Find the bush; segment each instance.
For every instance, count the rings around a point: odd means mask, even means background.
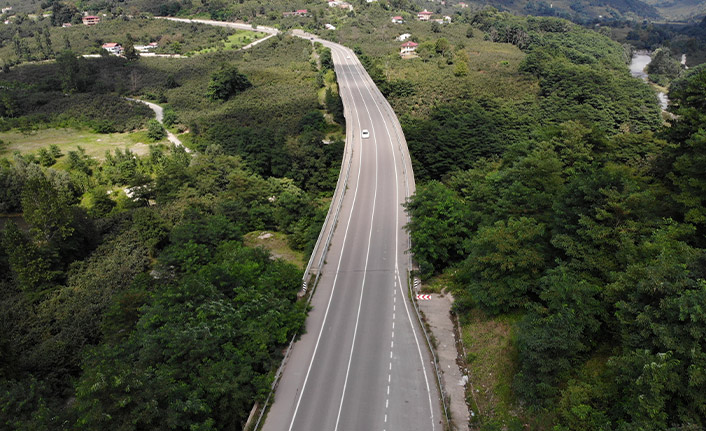
[[[155,142],[162,140],[166,136],[166,132],[162,124],[157,121],[157,120],[153,119],[148,122],[147,126],[148,130],[147,132],[149,139]]]
[[[216,101],[224,101],[252,86],[246,75],[240,73],[236,67],[231,65],[226,65],[212,75],[211,80],[208,87],[207,94],[210,99]]]

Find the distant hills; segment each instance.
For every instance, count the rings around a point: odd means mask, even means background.
[[[454,0],[453,4],[457,4],[461,1],[475,7],[480,7],[488,5],[520,15],[555,16],[565,18],[577,22],[586,22],[598,19],[619,19],[670,21],[695,21],[706,15],[706,0],[468,0]]]
[[[680,21],[693,20],[697,18],[701,18],[706,16],[706,0],[644,0],[645,2],[655,7],[662,16],[666,19],[676,21]]]
[[[614,21],[619,20],[670,22],[680,21],[694,23],[698,22],[706,16],[706,0],[444,0],[377,0],[382,4],[387,4],[393,9],[426,8],[430,10],[449,12],[457,10],[461,1],[475,10],[490,5],[502,11],[508,11],[517,15],[552,16],[564,18],[582,24],[589,24],[595,21],[606,20]],[[326,5],[326,0],[270,0],[264,3],[260,0],[215,0],[203,1],[181,0],[0,0],[1,7],[14,6],[14,12],[25,13],[35,13],[44,9],[48,9],[55,3],[72,3],[82,10],[105,9],[121,9],[130,13],[145,12],[157,14],[175,14],[179,12],[227,10],[248,10],[251,16],[272,11],[294,10],[298,8],[319,8]],[[353,4],[365,4],[367,0],[347,0]]]
[[[492,0],[488,1],[470,1],[474,4],[490,4],[502,10],[507,10],[516,14],[527,15],[558,16],[576,21],[597,19],[602,17],[616,19],[630,18],[637,19],[658,19],[662,17],[655,7],[640,0],[521,0]]]

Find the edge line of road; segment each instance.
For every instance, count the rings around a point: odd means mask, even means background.
[[[399,187],[397,169],[397,155],[393,145],[391,136],[387,121],[384,116],[379,104],[375,102],[375,106],[383,121],[388,138],[391,152],[393,157],[395,170],[395,180],[396,186],[395,190],[397,203],[396,208],[396,224],[398,227],[395,232],[395,276],[399,283],[399,288],[400,292],[403,296],[403,301],[410,326],[412,330],[417,348],[427,390],[432,428],[432,431],[435,430],[434,413],[431,396],[431,392],[425,363],[416,329],[414,327],[414,323],[411,316],[407,302],[404,298],[407,297],[402,289],[403,284],[401,279],[398,262],[399,254],[399,205]],[[369,86],[365,87],[372,100],[375,101],[375,97]],[[359,74],[365,78],[368,74],[363,67],[363,73]],[[433,360],[434,352],[430,350]],[[407,173],[405,168],[405,184]],[[364,102],[367,110],[367,103]],[[401,163],[406,163],[403,159]],[[357,91],[361,92],[360,87]],[[362,67],[362,65],[354,67]]]
[[[361,145],[360,157],[361,162],[358,167],[358,181],[355,188],[351,210],[344,235],[343,243],[340,254],[330,296],[319,333],[315,345],[305,377],[296,405],[289,427],[289,431],[292,431],[294,423],[308,380],[313,363],[317,353],[319,344],[325,325],[328,315],[330,307],[334,294],[342,259],[344,253],[348,231],[357,199],[358,189],[357,185],[360,179],[360,175],[362,170],[362,154],[363,146]],[[360,128],[360,121],[358,116],[356,114],[356,118],[358,122],[358,128]],[[357,110],[355,107],[353,109]]]
[[[367,250],[366,253],[366,258],[361,287],[361,291],[356,318],[352,343],[343,386],[340,403],[335,426],[334,431],[338,430],[348,380],[356,341],[363,298],[365,290],[365,284],[367,276],[367,270],[369,259],[376,208],[378,185],[378,153],[377,136],[373,132],[373,139],[375,143],[375,190],[373,198],[373,204]],[[368,117],[371,121],[371,127],[374,132],[374,127],[372,124],[372,118],[366,102],[362,99],[367,113]],[[353,76],[350,65],[344,66],[347,68],[351,77]],[[362,96],[362,92],[358,86],[358,94]],[[361,150],[364,144],[361,141]],[[362,165],[362,152],[361,154],[361,167]],[[342,249],[341,257],[344,254]],[[340,52],[335,53],[340,56]],[[360,122],[358,119],[359,127],[360,129]],[[336,51],[341,50],[337,47]]]

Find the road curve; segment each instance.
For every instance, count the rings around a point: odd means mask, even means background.
[[[333,233],[316,291],[311,300],[312,309],[306,321],[306,333],[294,344],[275,394],[275,398],[262,429],[268,431],[441,431],[443,427],[440,398],[431,356],[408,296],[409,238],[403,227],[408,221],[402,205],[415,190],[411,161],[398,118],[351,49],[296,30],[294,35],[322,44],[331,49],[346,118],[346,158],[350,158],[350,172],[344,159],[340,182],[347,177],[338,218]],[[271,37],[280,32],[274,28],[216,21],[167,18],[175,21],[192,22],[266,32]],[[364,140],[361,135],[363,129],[369,130],[371,136]]]
[[[263,427],[265,431],[311,431],[315,430],[350,431],[383,430],[387,431],[442,430],[440,400],[433,372],[433,364],[407,294],[407,276],[409,239],[403,228],[407,220],[402,204],[415,189],[409,154],[396,116],[352,51],[340,45],[295,30],[295,35],[319,42],[331,49],[347,120],[347,156],[352,157],[349,178],[337,224],[307,322],[307,331],[294,346],[275,394],[275,399]],[[362,129],[370,130],[370,138],[362,139]]]

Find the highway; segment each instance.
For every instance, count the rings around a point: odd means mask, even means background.
[[[295,343],[275,393],[275,399],[262,429],[266,431],[373,431],[443,430],[440,401],[430,354],[407,294],[408,236],[402,227],[408,222],[402,205],[408,195],[414,191],[414,179],[405,141],[396,117],[352,51],[342,46],[295,31],[295,35],[320,42],[331,49],[346,115],[347,129],[346,157],[350,157],[350,170],[338,220],[306,324],[306,333]],[[361,132],[368,129],[371,137],[362,139]]]
[[[295,29],[293,35],[322,44],[331,49],[346,118],[346,148],[339,182],[332,206],[341,200],[339,218],[329,217],[321,232],[332,232],[330,247],[320,246],[311,261],[318,261],[322,253],[327,250],[319,281],[311,301],[312,309],[307,319],[305,332],[291,350],[262,430],[269,431],[443,431],[440,397],[431,355],[408,295],[409,239],[403,227],[408,221],[402,205],[415,189],[411,161],[400,125],[394,112],[372,81],[352,50]],[[175,21],[191,22],[253,30],[250,25],[204,20],[165,18]],[[279,33],[277,29],[259,26],[256,30],[266,32],[271,37]],[[370,131],[370,138],[362,139],[362,130]]]

